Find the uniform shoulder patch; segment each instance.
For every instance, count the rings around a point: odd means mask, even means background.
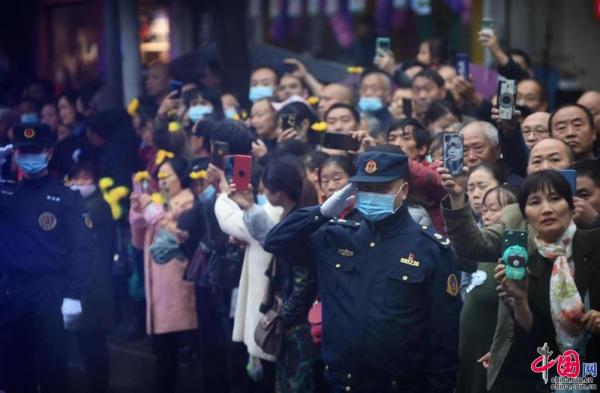
[[[329,224],[334,225],[340,225],[346,227],[357,229],[360,227],[360,222],[338,218],[337,217],[332,219],[329,222]]]
[[[420,227],[422,233],[428,237],[432,239],[443,248],[448,248],[450,245],[450,239],[444,235],[441,234],[435,231],[432,227],[424,225]]]

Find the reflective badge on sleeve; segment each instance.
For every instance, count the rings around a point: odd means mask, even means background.
[[[56,216],[52,213],[48,212],[43,212],[40,216],[38,220],[38,223],[41,228],[45,231],[50,231],[55,228],[56,224],[57,224],[57,220]]]
[[[446,290],[449,295],[453,296],[457,296],[459,292],[458,280],[455,274],[451,274],[448,276],[447,283],[447,288]]]

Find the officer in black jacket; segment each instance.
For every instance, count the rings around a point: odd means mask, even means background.
[[[382,146],[361,154],[358,158],[358,174],[351,179],[352,183],[332,196],[321,206],[297,210],[270,232],[263,248],[274,254],[290,253],[292,261],[316,261],[323,309],[323,357],[326,367],[325,374],[333,392],[453,392],[458,362],[458,323],[460,308],[457,273],[454,266],[449,240],[425,227],[418,226],[410,217],[405,201],[409,183],[407,158],[392,146]],[[353,201],[366,221],[357,222],[333,218]],[[294,244],[306,244],[301,240],[310,238],[310,250]]]
[[[15,183],[9,181],[0,183],[0,366],[5,375],[7,392],[38,392],[38,384],[42,392],[67,392],[66,375],[67,342],[65,328],[71,324],[81,312],[81,297],[86,286],[93,259],[90,247],[92,222],[85,210],[81,196],[48,175],[47,166],[52,152],[50,147],[52,142],[49,126],[40,124],[25,124],[14,127],[14,159],[24,178]]]

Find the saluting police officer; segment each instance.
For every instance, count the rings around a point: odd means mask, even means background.
[[[81,298],[92,264],[91,235],[92,221],[85,212],[82,197],[48,174],[47,166],[52,153],[52,139],[49,127],[42,124],[22,124],[15,127],[13,140],[14,152],[13,158],[23,177],[19,182],[0,181],[0,365],[3,369],[7,392],[38,392],[38,385],[41,392],[67,392],[66,373],[67,351],[67,337],[65,329],[81,312]],[[0,149],[0,161],[3,161],[10,148]]]
[[[405,202],[410,182],[407,157],[397,148],[387,145],[373,148],[357,158],[358,174],[351,179],[351,184],[336,193],[321,206],[297,210],[270,232],[263,249],[276,255],[296,254],[291,260],[317,264],[323,315],[323,336],[322,347],[326,378],[333,392],[453,392],[458,362],[458,321],[460,309],[458,282],[449,241],[427,227],[420,227],[411,219]],[[334,218],[353,201],[365,221],[358,222]]]

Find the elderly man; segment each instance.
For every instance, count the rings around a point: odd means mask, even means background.
[[[550,136],[548,125],[548,121],[551,113],[545,112],[535,112],[525,118],[521,124],[521,129],[527,146],[529,150],[540,140]]]
[[[279,77],[276,71],[270,67],[262,66],[255,69],[251,74],[250,83],[249,98],[251,102],[255,102],[261,99],[273,97],[279,82]]]
[[[464,162],[468,169],[485,162],[498,165],[506,171],[508,183],[513,186],[519,186],[523,178],[519,175],[522,164],[517,162],[510,154],[514,153],[514,149],[504,149],[509,155],[505,161],[501,157],[501,145],[498,130],[490,123],[481,121],[477,121],[468,124],[461,130],[464,140],[463,150],[464,154]]]
[[[335,104],[340,104],[353,105],[353,101],[354,101],[352,89],[342,84],[333,83],[323,87],[320,92],[318,108],[318,114],[323,120],[327,111]]]
[[[596,141],[598,137],[594,129],[593,117],[590,111],[585,107],[579,104],[567,104],[555,110],[551,115],[549,119],[549,124],[550,132],[552,136],[563,141],[573,149],[576,161],[584,159],[594,159],[595,155],[594,150]]]
[[[363,113],[374,116],[380,123],[379,131],[387,130],[394,120],[393,116],[387,107],[390,103],[392,98],[392,83],[390,77],[385,73],[377,71],[374,71],[363,74],[361,79],[359,91],[360,96],[358,104],[359,110]]]

